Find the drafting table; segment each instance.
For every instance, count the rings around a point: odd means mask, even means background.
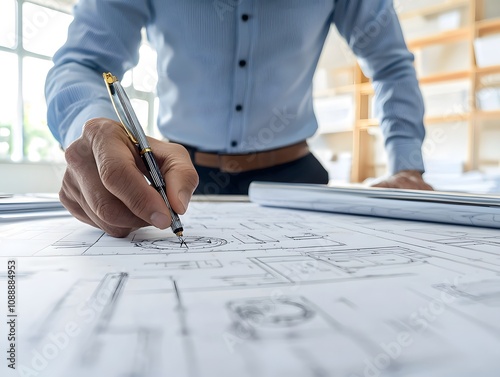
[[[498,377],[500,369],[500,230],[486,228],[265,207],[249,202],[193,202],[183,220],[189,249],[181,248],[173,233],[145,227],[117,240],[68,216],[0,222],[0,322],[7,322],[6,272],[8,260],[15,260],[17,285],[17,365],[27,375],[58,377],[63,376],[147,377],[151,376],[200,377],[208,376],[311,377],[411,376]],[[8,326],[0,326],[0,350],[5,354]],[[1,377],[24,375],[7,369],[5,356],[0,364]]]

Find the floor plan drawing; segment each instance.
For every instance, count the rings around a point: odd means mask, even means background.
[[[227,241],[223,239],[211,237],[195,237],[189,236],[184,238],[187,245],[189,246],[184,250],[184,245],[180,245],[177,239],[170,237],[170,238],[151,240],[145,240],[141,241],[137,240],[133,240],[134,244],[139,248],[147,249],[166,250],[173,252],[173,251],[184,252],[182,251],[188,251],[188,249],[212,249],[217,247],[223,245],[227,244]]]
[[[187,247],[181,246],[175,234],[150,227],[137,230],[120,240],[68,217],[0,224],[0,265],[6,266],[8,260],[16,260],[19,324],[18,356],[25,373],[45,377],[79,376],[134,377],[290,376],[303,377],[420,376],[497,377],[500,369],[500,251],[498,230],[472,227],[262,207],[252,203],[192,203],[184,221]],[[7,315],[4,294],[8,275],[0,269],[0,315]],[[0,327],[0,339],[6,339],[5,327]]]

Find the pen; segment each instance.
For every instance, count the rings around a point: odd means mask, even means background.
[[[168,200],[166,193],[166,183],[161,173],[145,134],[141,126],[125,91],[117,78],[109,73],[103,73],[103,77],[115,110],[126,132],[130,139],[137,147],[148,172],[149,172],[149,180],[152,185],[161,195],[168,209],[172,219],[171,228],[181,242],[181,245],[187,245],[183,237],[183,226],[178,215],[172,208]]]

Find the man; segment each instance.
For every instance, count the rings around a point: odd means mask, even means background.
[[[201,180],[197,192],[204,194],[246,193],[251,180],[327,183],[327,172],[309,152],[305,140],[318,129],[312,106],[312,79],[319,56],[331,23],[335,25],[358,57],[365,73],[373,78],[377,99],[377,107],[389,157],[390,178],[380,183],[381,186],[422,189],[430,188],[422,179],[423,104],[412,63],[414,57],[407,50],[391,0],[81,0],[75,8],[75,18],[70,28],[67,42],[54,57],[55,66],[48,75],[46,89],[49,125],[54,135],[65,148],[68,165],[60,195],[62,202],[78,219],[98,227],[115,236],[126,236],[132,229],[151,224],[162,229],[169,226],[170,218],[161,198],[143,179],[137,154],[119,125],[101,76],[107,70],[119,77],[136,64],[142,28],[146,27],[150,42],[157,49],[159,78],[157,90],[160,103],[159,130],[170,140],[185,146],[153,140],[152,145],[167,183],[168,196],[175,211],[183,214],[199,181],[191,159]]]

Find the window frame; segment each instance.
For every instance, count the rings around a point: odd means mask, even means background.
[[[30,0],[14,0],[15,6],[15,30],[16,42],[13,47],[0,46],[0,52],[11,53],[17,58],[18,79],[17,84],[16,116],[11,129],[11,147],[8,155],[6,159],[0,159],[1,163],[14,163],[21,162],[38,163],[28,159],[24,152],[26,140],[25,133],[25,99],[23,87],[24,87],[24,65],[23,63],[25,58],[33,58],[52,62],[53,56],[32,52],[24,48],[23,41],[23,4],[28,3],[33,4],[47,9],[67,14],[72,16],[72,10],[73,5],[68,2],[54,6],[50,1]],[[155,114],[155,103],[156,93],[138,90],[133,87],[133,79],[129,85],[125,87],[130,99],[139,99],[147,102],[148,106],[148,122],[146,126],[148,134],[154,135],[156,123]],[[39,163],[46,163],[49,161],[42,159]],[[133,67],[131,73],[133,78]],[[143,42],[147,42],[143,37]]]

